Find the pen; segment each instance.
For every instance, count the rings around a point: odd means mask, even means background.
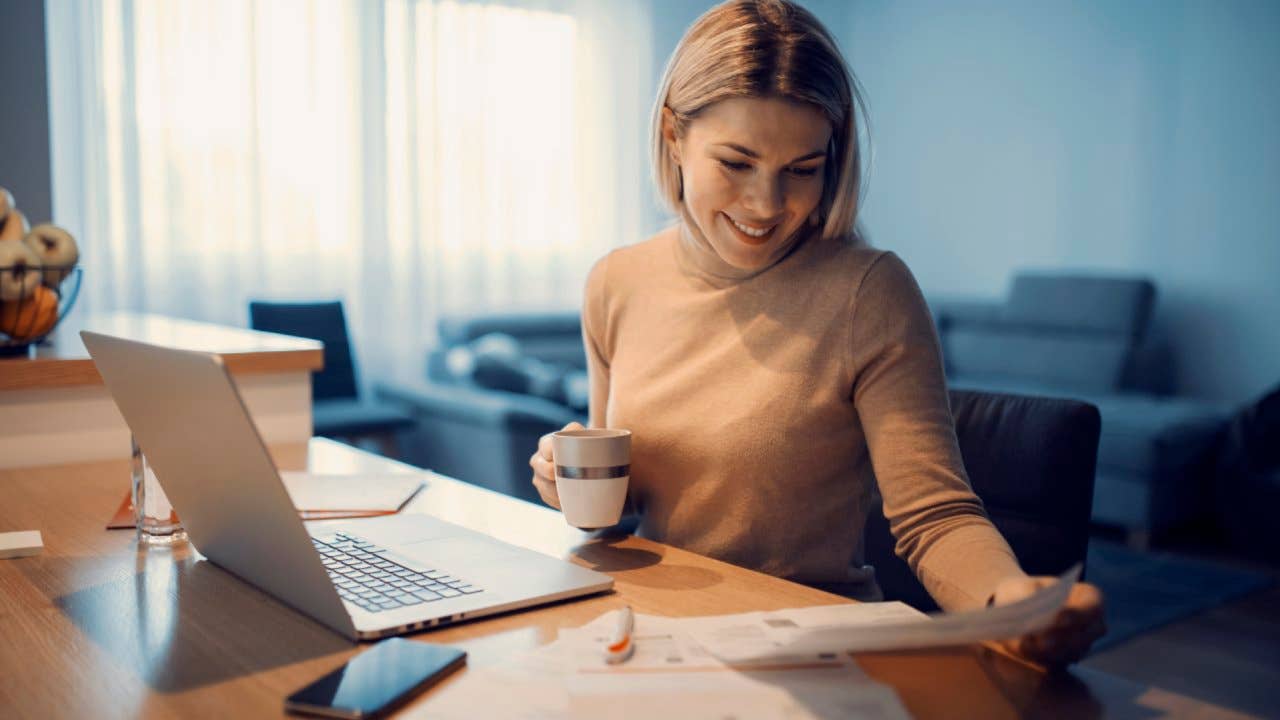
[[[633,636],[634,626],[634,615],[630,606],[624,606],[619,613],[618,622],[613,634],[605,646],[603,651],[605,661],[610,664],[616,664],[624,662],[633,655],[635,648]]]

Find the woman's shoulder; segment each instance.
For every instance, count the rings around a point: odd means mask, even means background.
[[[674,243],[678,241],[678,228],[669,227],[642,241],[613,249],[596,261],[590,271],[588,279],[588,288],[603,285],[606,281],[613,285],[624,283],[631,278],[651,277],[654,272],[659,272],[665,266],[671,264],[670,260]]]
[[[920,293],[916,279],[904,261],[893,251],[873,247],[855,239],[833,239],[823,242],[824,248],[812,259],[813,267],[834,285],[849,289],[854,297],[862,300],[892,298],[916,295]]]
[[[609,255],[615,257],[617,261],[632,263],[641,266],[649,266],[658,261],[670,258],[673,247],[679,240],[679,229],[677,225],[672,225],[641,241],[615,249]]]
[[[856,237],[829,238],[817,243],[818,247],[811,260],[813,265],[823,268],[844,280],[852,279],[855,283],[859,283],[878,266],[887,264],[892,265],[902,263],[892,251],[875,248]]]

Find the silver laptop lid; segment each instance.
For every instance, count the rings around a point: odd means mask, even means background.
[[[357,637],[353,621],[337,595],[301,520],[221,358],[214,354],[165,348],[82,330],[82,338],[119,410],[142,448],[196,548],[214,562],[349,638]]]

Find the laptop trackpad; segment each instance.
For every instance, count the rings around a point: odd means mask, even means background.
[[[479,538],[463,536],[455,536],[423,540],[398,546],[398,553],[428,568],[455,568],[458,572],[467,567],[475,568],[479,565],[492,565],[507,562],[514,556],[520,554],[517,549],[500,543],[487,542]]]

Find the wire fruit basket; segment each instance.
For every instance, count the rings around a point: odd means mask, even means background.
[[[43,280],[24,296],[13,300],[0,300],[0,357],[21,357],[29,355],[32,347],[44,341],[70,312],[76,302],[81,288],[82,270],[78,265],[65,266],[44,266],[41,270]],[[2,266],[0,270],[0,277],[11,276],[16,277],[27,269],[23,266]]]

